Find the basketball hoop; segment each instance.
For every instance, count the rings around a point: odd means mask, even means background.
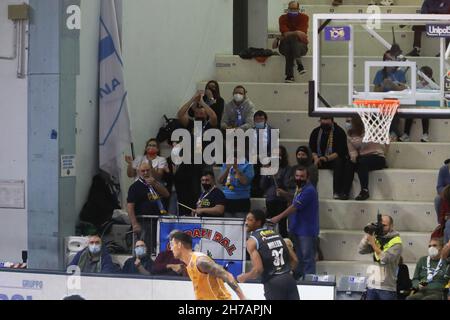
[[[362,141],[365,143],[370,142],[385,144],[390,144],[390,139],[389,132],[390,126],[400,104],[399,100],[355,100],[353,103],[356,108],[359,115],[365,127],[365,133]]]

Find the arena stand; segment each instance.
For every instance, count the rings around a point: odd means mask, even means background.
[[[430,120],[430,143],[412,142],[393,142],[387,154],[388,169],[370,173],[370,181],[371,199],[365,202],[332,200],[332,173],[322,169],[318,186],[320,201],[320,241],[324,259],[317,264],[318,274],[336,275],[337,282],[345,275],[365,276],[367,268],[372,264],[372,257],[368,255],[358,255],[357,246],[363,234],[362,228],[368,223],[376,220],[377,211],[391,215],[394,220],[395,229],[400,232],[404,243],[403,257],[412,277],[417,259],[426,253],[429,236],[436,225],[436,219],[433,202],[438,169],[447,157],[450,146],[450,126],[448,120]],[[295,84],[284,84],[284,58],[280,56],[272,56],[264,64],[253,60],[244,60],[237,56],[217,54],[216,59],[216,78],[219,82],[224,99],[229,101],[234,87],[240,83],[247,88],[249,96],[258,108],[266,111],[273,126],[280,128],[281,144],[287,146],[291,166],[295,161],[295,150],[299,145],[307,144],[311,130],[317,126],[318,119],[308,117],[308,82],[311,76],[312,65],[311,50],[303,60],[308,73],[302,76],[297,75]],[[346,74],[346,57],[339,50],[328,53],[321,71],[336,75],[334,82],[325,84],[329,89],[326,94],[331,100],[342,92],[347,92],[346,84],[342,83],[339,75]],[[345,1],[345,5],[336,8],[331,6],[329,0],[306,0],[300,2],[301,10],[311,17],[315,13],[365,13],[367,6],[359,1]],[[283,1],[272,1],[269,5],[269,24],[267,48],[271,48],[274,37],[278,34],[278,18],[285,5]],[[394,7],[380,7],[382,13],[420,13],[421,0],[397,0]],[[366,45],[356,48],[356,56],[381,56],[385,50],[372,41],[367,41]],[[402,31],[397,41],[404,51],[409,50],[413,42],[413,30]],[[411,134],[411,141],[420,141],[421,131],[420,120],[415,120]],[[252,208],[263,208],[265,204],[264,199],[252,199]],[[388,42],[392,40],[391,29],[378,31]],[[436,49],[424,47],[423,55],[430,55]],[[353,190],[360,191],[356,175]],[[345,119],[339,118],[335,121],[342,126]],[[356,68],[363,68],[356,57]],[[365,37],[365,34],[356,32],[356,37]],[[205,82],[198,84],[199,89],[204,88]]]

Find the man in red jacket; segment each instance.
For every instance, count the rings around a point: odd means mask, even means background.
[[[295,1],[290,1],[287,14],[280,16],[279,23],[280,31],[282,35],[279,50],[282,55],[285,56],[286,62],[286,68],[285,70],[286,78],[285,82],[290,83],[295,81],[293,72],[294,64],[294,59],[297,63],[297,69],[300,74],[306,73],[303,65],[301,59],[308,51],[308,35],[307,37],[308,29],[309,17],[306,15],[299,12],[299,3]]]

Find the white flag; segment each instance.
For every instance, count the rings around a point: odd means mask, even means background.
[[[129,118],[127,102],[127,93],[124,81],[123,70],[123,64],[119,34],[118,22],[114,0],[101,0],[99,60],[99,164],[101,169],[107,172],[115,178],[120,179],[120,170],[121,156],[125,149],[130,148],[131,140],[130,122]]]

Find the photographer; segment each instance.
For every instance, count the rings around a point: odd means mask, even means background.
[[[359,244],[359,254],[368,254],[373,253],[374,262],[376,263],[371,270],[368,280],[367,287],[367,300],[397,300],[396,288],[397,284],[397,269],[400,257],[402,253],[402,241],[398,232],[393,230],[393,218],[387,215],[378,215],[377,223],[370,224],[363,229],[366,234]]]
[[[413,279],[413,286],[415,293],[407,298],[407,300],[443,300],[443,291],[448,279],[446,278],[447,262],[445,258],[442,254],[443,244],[442,239],[436,238],[432,238],[429,243],[428,248],[428,255],[420,258],[417,263]]]

